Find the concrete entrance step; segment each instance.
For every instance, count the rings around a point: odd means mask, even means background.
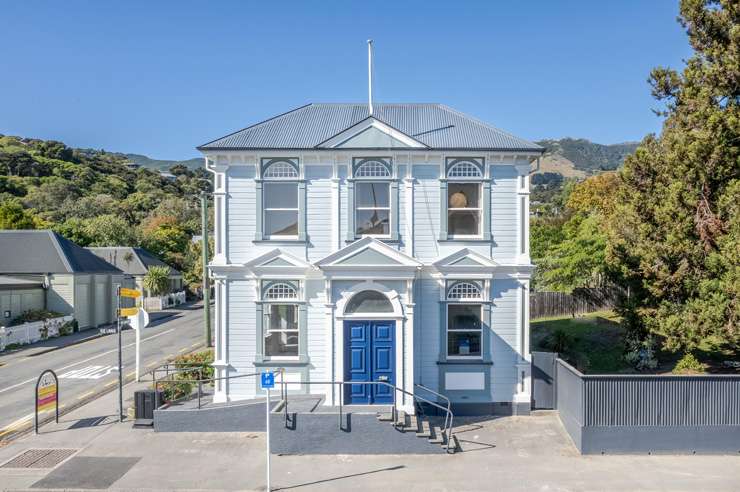
[[[418,437],[423,437],[428,438],[431,436],[431,432],[430,423],[426,420],[421,419],[423,420],[420,420],[420,425],[416,433],[417,438]]]

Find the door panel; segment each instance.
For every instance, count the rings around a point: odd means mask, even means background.
[[[350,381],[371,381],[370,368],[368,363],[369,349],[369,324],[364,321],[347,321],[345,324],[345,332],[347,349],[345,359],[345,380]],[[368,385],[348,385],[343,388],[345,393],[348,393],[348,400],[352,403],[370,403],[370,393],[368,389]]]
[[[346,342],[345,359],[345,381],[384,381],[395,385],[395,346],[394,341],[395,321],[355,321],[345,321],[345,338]],[[358,404],[378,403],[382,404],[392,403],[393,399],[392,389],[383,385],[346,385],[347,403]]]

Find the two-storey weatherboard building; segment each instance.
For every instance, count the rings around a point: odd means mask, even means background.
[[[284,366],[288,382],[385,381],[412,393],[417,383],[450,397],[458,411],[482,414],[528,412],[530,404],[529,283],[533,268],[529,253],[529,175],[544,149],[440,104],[346,104],[308,104],[198,147],[214,177],[215,253],[209,268],[215,283],[215,365],[217,377],[234,376]],[[233,378],[216,382],[215,401],[233,401],[262,395],[257,378]],[[387,385],[347,385],[342,397],[345,404],[387,404],[393,400]],[[291,391],[324,395],[326,404],[338,404],[339,392],[337,385],[290,385]],[[412,400],[399,394],[398,407],[413,412]]]

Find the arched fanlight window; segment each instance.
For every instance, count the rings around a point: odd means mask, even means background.
[[[353,296],[347,305],[345,312],[347,314],[370,313],[392,313],[394,310],[392,304],[384,294],[380,292],[372,290],[366,290],[358,293]]]
[[[447,298],[450,300],[482,300],[482,289],[476,284],[471,282],[456,282],[448,289]]]
[[[463,161],[455,164],[450,167],[448,171],[448,178],[482,178],[481,169],[473,163],[468,161]]]
[[[298,299],[298,293],[295,287],[287,283],[282,282],[273,284],[266,289],[264,296],[265,300],[275,300]]]
[[[298,173],[294,166],[286,162],[282,161],[278,161],[271,164],[265,169],[263,177],[267,179],[275,179],[298,178]]]
[[[367,161],[356,168],[354,177],[359,178],[390,178],[391,174],[386,165],[378,161]]]

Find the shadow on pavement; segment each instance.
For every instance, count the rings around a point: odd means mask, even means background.
[[[326,479],[309,482],[304,483],[291,486],[274,488],[273,490],[287,490],[330,482],[343,479],[351,478],[373,474],[382,472],[387,471],[393,471],[403,469],[405,468],[405,465],[398,465],[396,466],[390,467],[353,474],[345,475]]]

